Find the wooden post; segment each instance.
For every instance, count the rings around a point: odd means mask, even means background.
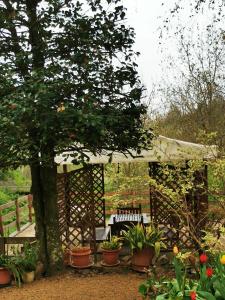
[[[18,199],[15,200],[16,212],[16,223],[17,231],[20,231],[20,219],[19,210],[19,206]]]
[[[139,213],[143,213],[142,212],[141,204],[140,203],[138,207],[139,209]]]
[[[150,214],[150,221],[152,222],[154,217],[153,214],[154,214],[153,207],[154,200],[153,199],[154,197],[152,192],[153,192],[151,185],[149,183],[149,198]],[[148,162],[148,165],[149,177],[152,177],[153,175],[153,164],[155,163],[151,162],[153,163]]]
[[[61,205],[64,205],[65,214],[66,222],[66,239],[67,247],[69,247],[70,239],[70,229],[69,231],[70,223],[70,208],[71,210],[70,203],[70,191],[69,191],[68,190],[68,171],[67,164],[63,164],[64,182],[64,204]],[[69,193],[69,197],[67,193],[69,192]]]
[[[94,176],[93,169],[94,171],[94,166],[91,166],[90,171],[90,180],[91,192],[91,196],[90,201],[91,201],[90,205],[91,211],[91,219],[90,230],[92,230],[93,238],[94,258],[94,262],[96,263],[97,261],[97,253],[96,236],[96,227],[95,210],[95,204],[94,187]]]
[[[3,238],[4,234],[3,221],[2,220],[1,209],[0,211],[0,236],[2,236]]]
[[[32,194],[28,194],[27,198],[28,202],[28,214],[29,222],[32,223],[32,202],[33,198]]]
[[[5,238],[4,237],[0,237],[0,255],[4,255],[5,253]]]
[[[104,221],[103,219],[104,225],[103,223],[105,229],[106,226],[105,217],[106,216],[105,205],[105,200],[106,199],[102,198],[103,206],[103,215]]]
[[[63,164],[63,172],[66,173],[68,172],[67,165],[65,164]]]

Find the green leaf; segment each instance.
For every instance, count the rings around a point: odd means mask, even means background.
[[[202,291],[198,291],[197,294],[199,298],[200,295],[201,298],[199,299],[205,300],[203,299],[212,300],[216,300],[216,299],[211,293]]]
[[[143,243],[141,241],[137,243],[138,248],[141,250],[143,247]]]
[[[155,248],[154,246],[155,250],[155,254],[157,258],[158,257],[160,253],[161,246],[161,242],[155,242]]]
[[[156,298],[156,300],[163,300],[168,299],[168,293],[164,293],[166,294],[158,295]]]
[[[221,282],[218,278],[213,284],[214,289],[220,291],[218,292],[222,295],[221,296],[225,298],[225,290],[224,281]]]
[[[141,284],[139,287],[139,291],[144,297],[147,293],[147,288],[145,284]]]

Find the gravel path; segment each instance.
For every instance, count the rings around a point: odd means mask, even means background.
[[[66,300],[96,300],[100,299],[111,300],[138,300],[142,299],[138,291],[139,284],[143,282],[145,278],[144,276],[137,273],[117,274],[95,274],[91,276],[79,276],[67,271],[66,273],[50,278],[43,278],[32,283],[24,285],[20,288],[14,287],[4,288],[0,290],[0,299],[3,300]]]
[[[101,299],[106,300],[141,300],[142,298],[138,292],[138,287],[145,279],[145,275],[132,272],[122,273],[110,272],[106,274],[85,274],[78,274],[71,271],[64,272],[64,274],[49,278],[44,278],[37,280],[30,284],[24,284],[21,288],[13,287],[4,288],[0,289],[0,300],[79,300],[97,300]],[[27,236],[34,236],[34,224],[33,224],[17,235],[22,237]]]

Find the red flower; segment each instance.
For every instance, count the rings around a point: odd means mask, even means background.
[[[203,254],[200,255],[200,263],[204,264],[205,263],[209,260],[208,259],[207,255],[203,253]]]
[[[206,274],[208,278],[212,277],[213,273],[213,269],[211,268],[207,268],[206,270]]]
[[[191,291],[190,294],[190,296],[191,300],[196,300],[197,299],[197,295],[195,291]]]

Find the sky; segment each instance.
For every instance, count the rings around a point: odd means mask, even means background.
[[[136,38],[135,49],[141,53],[138,61],[139,69],[139,73],[142,80],[150,92],[153,82],[154,82],[160,79],[161,73],[159,65],[162,57],[160,52],[159,45],[159,33],[158,29],[162,21],[158,18],[163,12],[163,8],[161,4],[161,0],[124,0],[123,3],[127,10],[127,23],[133,27],[134,27],[136,34]]]
[[[169,10],[173,8],[178,1],[174,0],[123,0],[123,4],[127,9],[127,24],[131,25],[135,29],[136,35],[135,50],[139,51],[141,54],[138,60],[139,70],[139,74],[142,81],[147,88],[149,95],[153,85],[158,83],[164,75],[163,71],[165,66],[164,65],[167,56],[171,55],[175,58],[178,53],[178,49],[175,38],[167,40],[165,29],[163,40],[159,38],[160,34],[159,28],[163,29],[163,22],[168,14],[172,20]],[[193,0],[182,0],[182,8],[179,12],[179,20],[175,17],[170,24],[171,28],[170,33],[175,29],[179,22],[186,28],[191,28],[192,30],[187,31],[186,35],[190,34],[190,38],[194,39],[197,23],[203,33],[212,16],[212,10],[208,11],[205,9],[196,16],[190,18],[191,12],[190,13],[191,8],[190,3],[197,3]],[[162,52],[162,47],[158,44],[162,41],[164,51]],[[165,2],[163,6],[161,3]]]

